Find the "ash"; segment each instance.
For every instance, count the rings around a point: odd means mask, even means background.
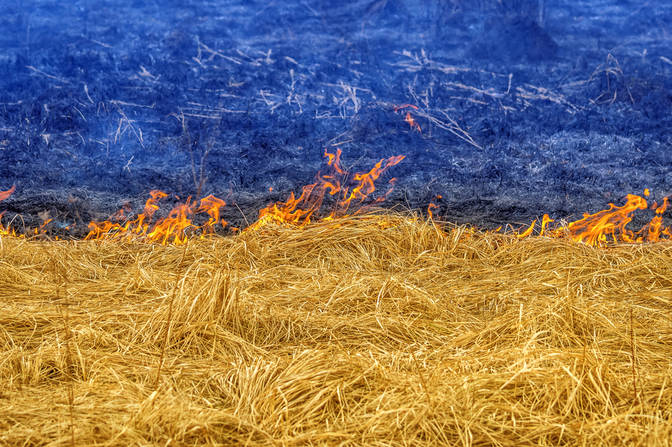
[[[254,219],[259,209],[312,181],[323,163],[322,152],[340,147],[349,171],[360,170],[383,158],[403,153],[405,160],[385,175],[399,179],[387,205],[425,209],[432,199],[439,206],[433,213],[448,220],[486,226],[527,221],[546,212],[557,218],[576,217],[648,187],[661,196],[671,193],[672,58],[671,45],[672,2],[657,2],[655,8],[635,1],[487,1],[473,2],[349,1],[146,1],[57,2],[40,0],[32,2],[7,1],[1,18],[0,65],[0,191],[16,185],[16,193],[2,205],[8,219],[19,213],[28,226],[49,215],[56,227],[102,219],[128,204],[140,209],[150,189],[161,189],[182,198],[215,194],[228,202],[223,217],[235,226]],[[414,127],[404,117],[411,112]]]

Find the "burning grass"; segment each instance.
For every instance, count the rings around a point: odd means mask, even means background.
[[[286,200],[273,203],[260,210],[257,220],[246,227],[244,231],[256,231],[268,225],[282,225],[299,228],[317,221],[325,222],[365,214],[375,205],[385,201],[394,188],[396,181],[395,177],[388,180],[387,192],[381,194],[375,185],[381,176],[404,159],[404,154],[381,159],[369,170],[352,175],[341,167],[341,149],[332,154],[325,149],[326,170],[318,172],[314,182],[304,186],[298,198],[292,191]],[[229,223],[220,217],[226,202],[212,194],[194,201],[190,195],[185,201],[180,201],[165,215],[166,208],[160,213],[161,201],[170,196],[165,191],[152,190],[142,212],[133,217],[130,205],[119,210],[107,220],[100,222],[93,221],[88,224],[87,240],[116,240],[124,242],[142,241],[152,243],[183,245],[192,237],[204,238],[226,228]],[[562,221],[553,225],[555,220],[545,213],[537,226],[538,219],[534,219],[526,229],[516,230],[508,224],[504,231],[523,239],[534,235],[567,238],[593,246],[603,246],[622,242],[634,244],[672,240],[672,225],[664,226],[664,216],[669,206],[670,196],[663,197],[661,204],[654,200],[649,204],[650,189],[646,188],[643,196],[628,193],[626,203],[620,206],[610,202],[607,208],[592,214],[584,213],[583,218],[569,222]],[[11,225],[6,227],[1,223],[4,212],[0,212],[0,236],[39,237],[47,235],[51,219],[46,215],[41,225],[23,233],[16,231]],[[628,227],[635,217],[640,220],[648,215],[650,220],[636,231]],[[0,190],[0,202],[10,197],[15,191],[15,186],[5,191]],[[427,206],[427,214],[431,221],[438,206],[432,202]],[[409,103],[396,108],[418,108]],[[241,228],[229,227],[229,231],[237,232]],[[69,224],[65,228],[68,232],[75,224]],[[415,123],[409,114],[411,124]]]
[[[672,247],[668,242],[596,248],[564,238],[529,237],[481,232],[464,227],[437,228],[433,223],[409,216],[371,214],[309,224],[300,230],[271,223],[235,236],[194,239],[182,246],[115,241],[46,241],[5,237],[0,239],[0,403],[0,445],[365,445],[668,445],[672,435]]]

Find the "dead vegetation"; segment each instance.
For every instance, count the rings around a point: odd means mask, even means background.
[[[484,233],[460,227],[440,231],[431,224],[408,216],[360,216],[312,225],[300,230],[269,226],[232,237],[190,241],[187,248],[102,241],[53,242],[0,238],[0,445],[239,445],[262,446],[321,445],[361,446],[520,445],[669,445],[672,434],[672,312],[672,246],[668,243],[593,248],[561,239],[529,238]]]

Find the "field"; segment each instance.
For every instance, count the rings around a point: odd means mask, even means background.
[[[591,247],[562,238],[533,237],[524,239],[457,226],[438,226],[417,216],[385,213],[317,223],[300,230],[271,224],[230,237],[213,236],[176,246],[110,241],[43,241],[3,237],[0,246],[0,445],[46,446],[227,445],[272,446],[325,445],[363,446],[510,445],[670,445],[672,434],[672,319],[672,246],[668,243]]]
[[[0,0],[0,343],[0,446],[285,446],[672,445],[672,174],[672,2],[621,0],[349,0],[98,0]]]

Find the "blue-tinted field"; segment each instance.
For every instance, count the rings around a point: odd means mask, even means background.
[[[443,198],[436,213],[449,220],[487,226],[526,221],[545,212],[559,218],[581,215],[649,186],[658,197],[671,193],[672,128],[672,2],[588,1],[378,1],[36,1],[3,1],[0,27],[0,191],[16,184],[16,193],[2,205],[10,213],[22,213],[28,222],[46,211],[61,225],[106,217],[127,202],[140,206],[150,189],[161,189],[180,196],[215,193],[240,207],[227,206],[227,220],[240,224],[243,212],[252,220],[259,208],[312,181],[321,166],[324,149],[342,148],[344,164],[354,171],[368,168],[380,158],[403,153],[407,158],[387,174],[398,178],[397,187],[387,202],[422,209],[439,193]],[[403,121],[410,110],[421,131]],[[419,107],[395,110],[404,103]]]

